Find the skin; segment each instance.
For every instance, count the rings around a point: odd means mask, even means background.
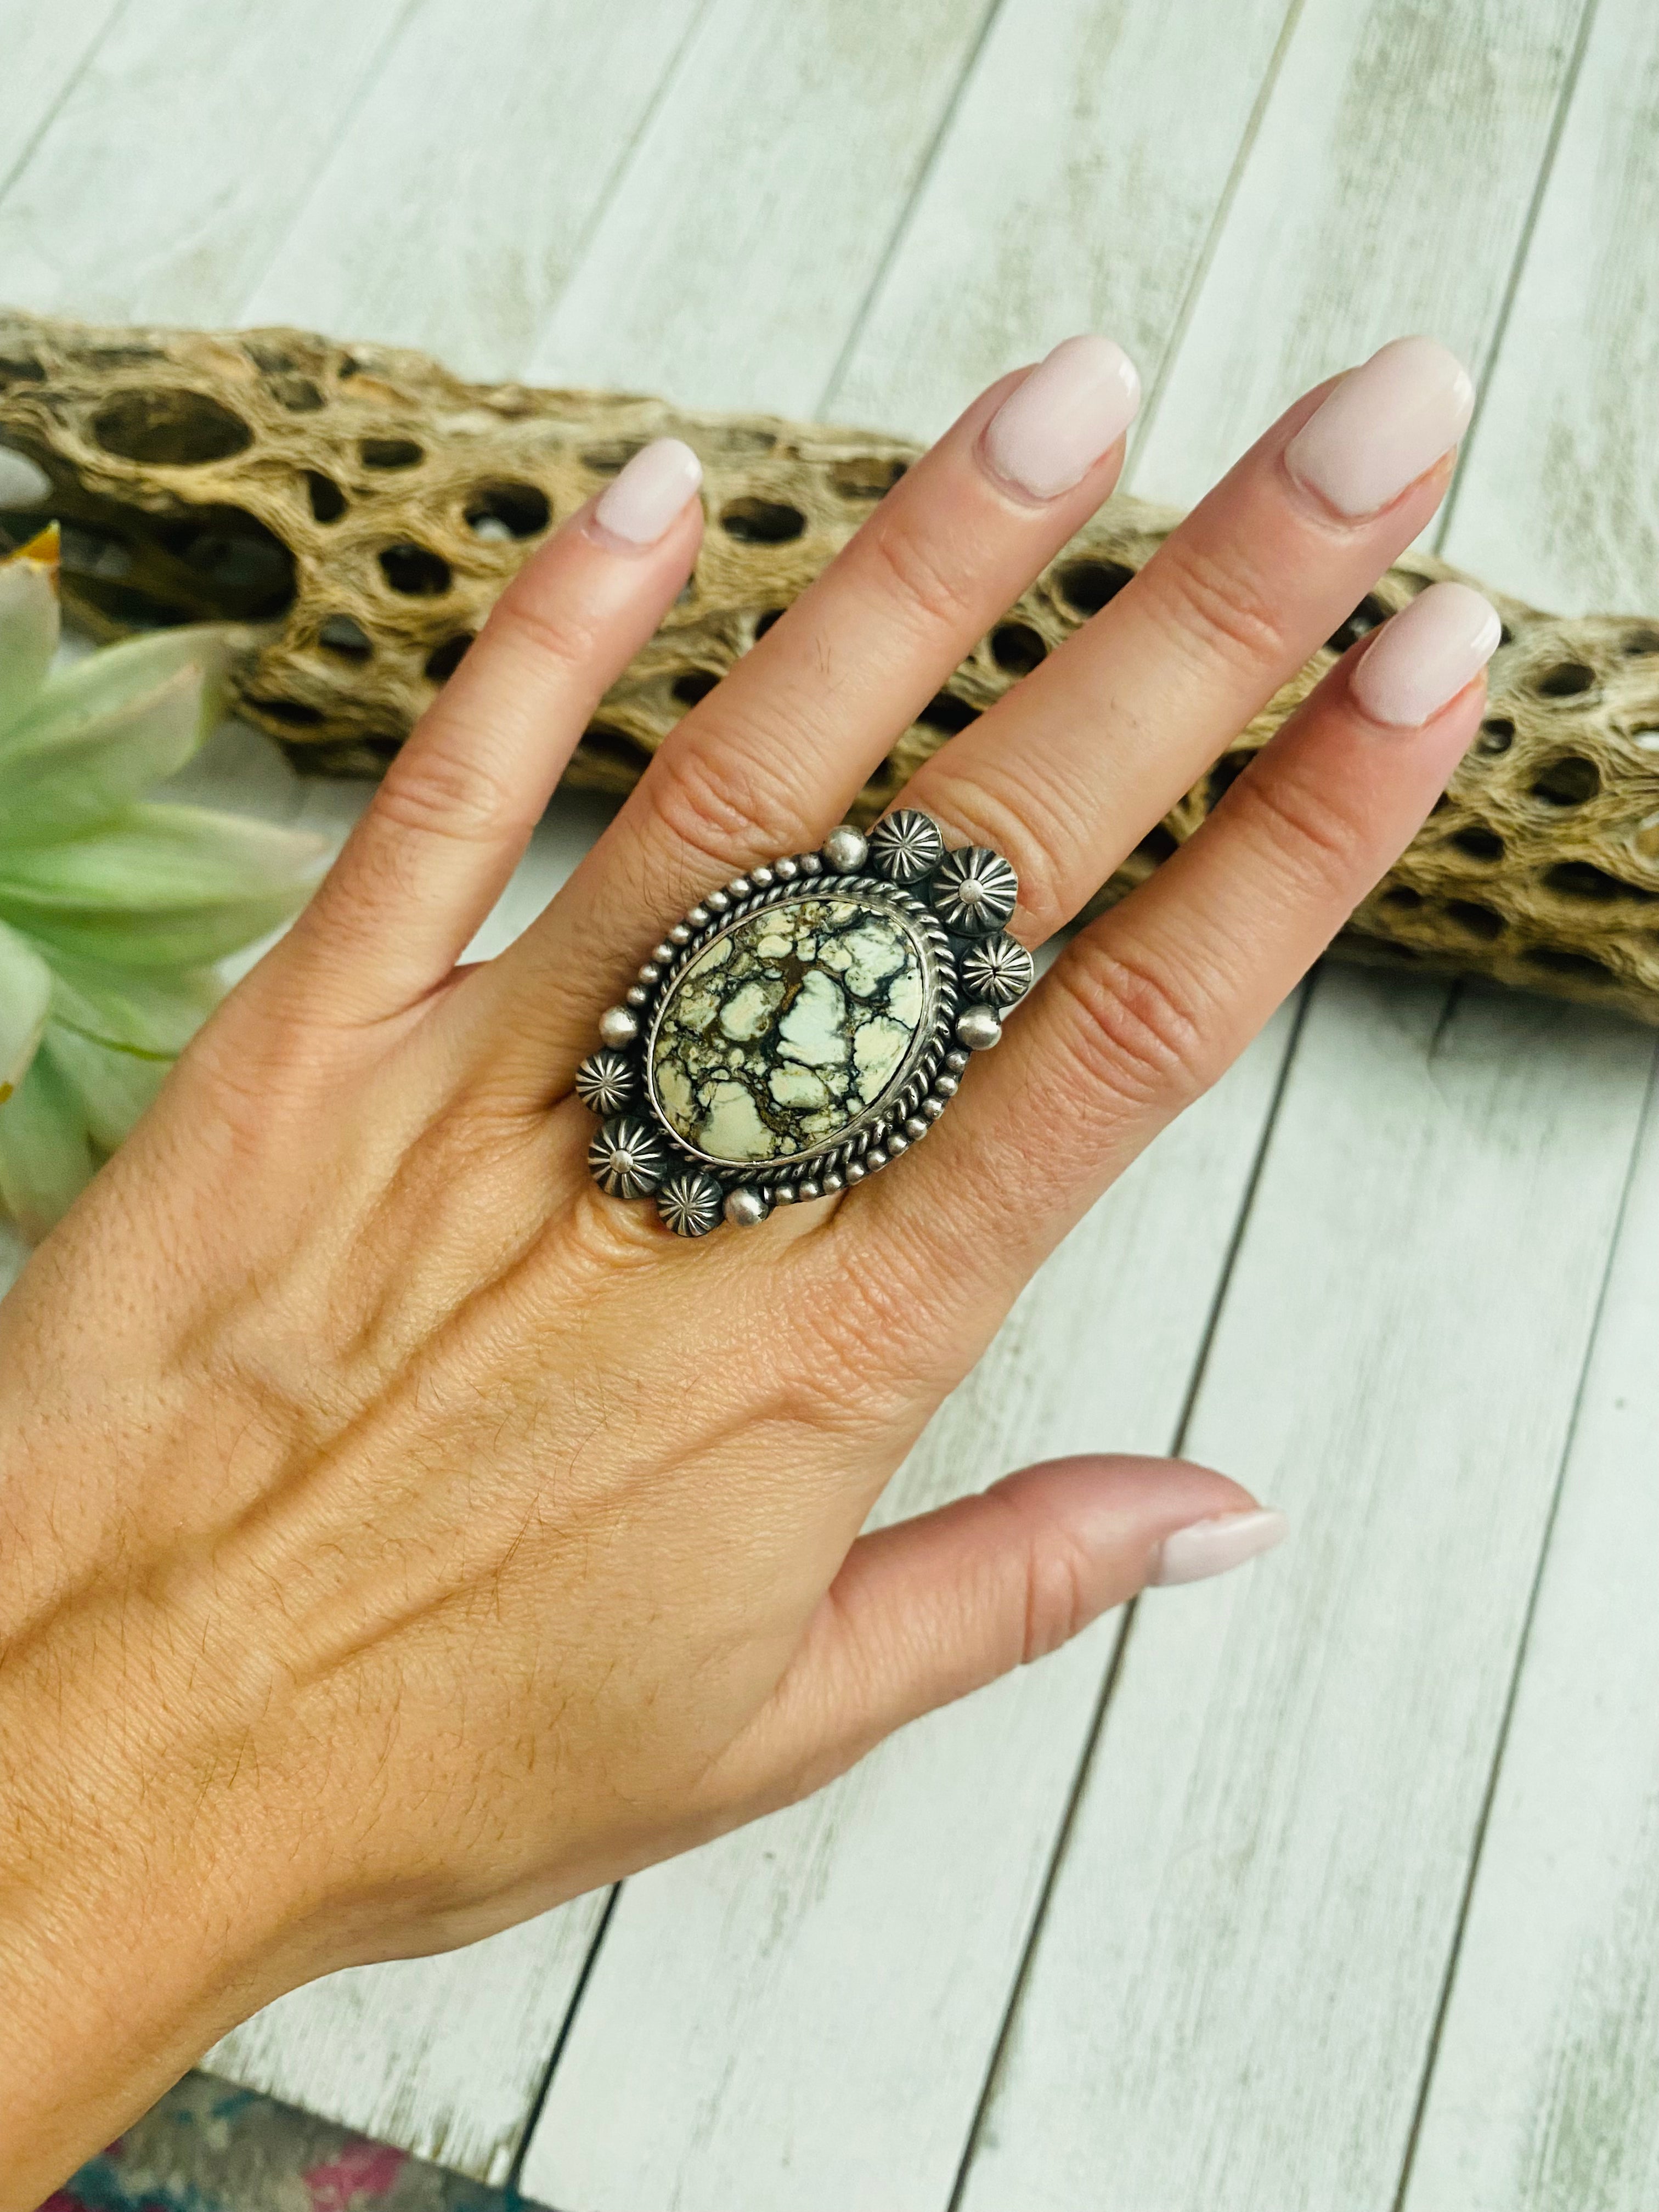
[[[870,1508],[942,1397],[977,1358],[1034,1267],[1161,1127],[1221,1073],[1411,837],[1479,724],[1480,683],[1412,732],[1370,723],[1350,694],[1351,653],[1151,884],[1073,939],[926,1145],[855,1194],[688,1243],[591,1184],[573,1073],[644,948],[703,892],[750,864],[818,842],[888,746],[969,647],[1113,487],[1121,447],[1055,500],[1026,499],[990,473],[980,438],[1011,377],[977,400],[810,591],[681,726],[552,908],[497,960],[458,969],[602,692],[648,637],[689,573],[702,526],[696,501],[645,550],[579,514],[529,563],[404,750],[306,914],[199,1034],[151,1115],[36,1255],[0,1316],[0,2204],[28,2208],[257,2005],[326,1970],[470,1942],[817,1788],[900,1723],[1049,1650],[1143,1585],[1170,1531],[1254,1503],[1221,1474],[1176,1463],[1096,1457],[1030,1469],[921,1520],[860,1537]],[[1295,484],[1281,457],[1318,392],[1274,425],[1129,587],[918,775],[907,799],[1016,863],[1026,942],[1055,932],[1422,529],[1445,489],[1449,457],[1378,516],[1347,522]]]

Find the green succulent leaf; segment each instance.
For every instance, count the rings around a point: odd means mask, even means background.
[[[0,730],[31,708],[44,684],[58,641],[59,617],[54,563],[22,552],[0,562]]]
[[[39,1052],[13,1096],[0,1109],[0,1199],[27,1238],[36,1243],[56,1224],[94,1173],[97,1164],[91,1145],[88,1120],[82,1101],[45,1052]]]
[[[183,805],[139,805],[103,829],[48,847],[0,848],[0,917],[57,951],[129,966],[178,968],[208,964],[289,920],[314,887],[329,848],[315,836],[234,815]]]
[[[212,969],[148,969],[100,963],[56,951],[52,960],[50,1019],[55,1030],[70,1030],[112,1050],[167,1061],[177,1057],[222,995],[222,986]]]
[[[35,1054],[46,1022],[53,987],[52,973],[40,952],[16,933],[0,924],[0,1103],[6,1101],[21,1081]]]
[[[154,1100],[174,1063],[172,1056],[112,1048],[102,1042],[52,1023],[48,1025],[42,1049],[45,1057],[79,1100],[91,1138],[107,1152],[116,1149]]]
[[[0,843],[26,844],[55,841],[113,819],[140,793],[183,765],[198,748],[212,715],[201,670],[187,666],[117,707],[88,715],[64,684],[49,685],[34,710],[0,737]]]

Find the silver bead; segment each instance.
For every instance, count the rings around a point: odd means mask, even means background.
[[[749,896],[753,887],[750,879],[746,876],[740,876],[730,882],[726,888],[726,896],[734,902],[742,900]]]
[[[757,1225],[766,1218],[771,1209],[766,1199],[760,1191],[750,1187],[738,1187],[726,1194],[724,1206],[725,1218],[735,1226],[746,1227]]]
[[[947,1099],[956,1095],[959,1087],[958,1079],[953,1073],[943,1073],[934,1080],[933,1090],[936,1098]]]
[[[890,1158],[896,1157],[908,1148],[908,1139],[901,1130],[896,1129],[890,1133],[886,1139],[886,1150]]]
[[[690,931],[697,931],[708,926],[712,917],[709,909],[706,905],[700,904],[692,908],[687,915],[686,921]]]
[[[797,866],[799,872],[804,875],[811,875],[820,872],[823,865],[820,855],[815,852],[797,856]]]
[[[953,1050],[945,1055],[944,1065],[946,1070],[954,1073],[958,1073],[968,1066],[969,1056],[965,1051]]]
[[[750,882],[756,890],[765,890],[771,887],[775,879],[775,872],[773,868],[763,866],[755,868],[750,872]]]
[[[783,858],[775,863],[771,872],[779,882],[792,882],[800,872],[798,862],[793,858]]]
[[[652,962],[660,966],[669,964],[674,957],[674,945],[672,942],[665,940],[654,948],[651,957]]]
[[[642,1008],[649,1000],[650,993],[642,984],[635,984],[626,994],[627,1003],[634,1008]]]
[[[708,895],[705,902],[706,907],[714,914],[724,914],[732,902],[726,890],[717,890]]]
[[[862,1181],[866,1174],[866,1170],[861,1163],[854,1161],[848,1164],[845,1172],[845,1181],[850,1186]]]
[[[929,1121],[918,1115],[908,1118],[904,1124],[905,1132],[913,1142],[919,1140],[927,1134],[930,1126]]]
[[[930,1097],[922,1103],[921,1114],[930,1122],[936,1121],[945,1109],[945,1100],[939,1097]]]
[[[882,1169],[888,1164],[889,1156],[887,1152],[879,1147],[873,1147],[865,1155],[865,1163],[867,1169],[873,1171]]]
[[[668,933],[668,942],[674,946],[683,946],[690,941],[693,932],[685,923],[677,923]]]
[[[636,1015],[623,1005],[609,1008],[601,1017],[598,1026],[602,1042],[611,1047],[624,1045],[638,1037],[640,1026]]]
[[[832,1170],[823,1177],[821,1188],[825,1195],[838,1191],[844,1188],[846,1179],[842,1173],[837,1170]]]
[[[1000,1042],[1002,1034],[1001,1022],[995,1009],[987,1004],[967,1007],[958,1018],[956,1026],[956,1034],[959,1041],[971,1050],[980,1051],[992,1048]]]
[[[653,961],[642,965],[639,971],[639,979],[641,983],[647,986],[653,985],[660,979],[661,968]]]
[[[803,1203],[816,1200],[821,1194],[817,1181],[807,1179],[802,1181],[797,1187],[797,1196]]]
[[[944,854],[944,842],[938,823],[918,810],[911,808],[899,810],[877,824],[869,840],[870,862],[887,878],[900,884],[915,883],[938,866]]]
[[[795,1203],[798,1194],[793,1187],[787,1184],[781,1184],[775,1188],[772,1194],[775,1205],[784,1205]]]
[[[868,851],[867,842],[860,831],[850,824],[843,823],[830,832],[821,848],[823,863],[837,872],[852,874],[860,872],[865,866]]]

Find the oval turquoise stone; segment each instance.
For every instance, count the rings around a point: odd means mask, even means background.
[[[776,904],[732,926],[697,954],[672,986],[654,1026],[647,1062],[651,1088],[662,1116],[681,1139],[712,1159],[736,1166],[782,1161],[831,1144],[879,1101],[904,1071],[927,1012],[927,977],[921,943],[903,920],[886,907],[826,894],[811,894]]]

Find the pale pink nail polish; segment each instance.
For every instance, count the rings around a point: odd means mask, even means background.
[[[1496,611],[1478,591],[1456,581],[1432,584],[1378,629],[1354,669],[1349,683],[1355,701],[1370,719],[1393,727],[1410,728],[1423,726],[1470,683],[1487,664],[1501,639],[1501,623]]]
[[[630,545],[643,547],[659,540],[701,486],[702,465],[690,447],[676,438],[665,437],[653,441],[633,456],[597,501],[593,519],[605,531]]]
[[[1285,464],[1295,480],[1347,520],[1366,517],[1386,507],[1459,441],[1473,412],[1475,389],[1467,370],[1451,352],[1434,338],[1417,335],[1395,340],[1344,376],[1285,448]]]
[[[1200,1520],[1170,1534],[1159,1547],[1148,1583],[1154,1587],[1185,1583],[1221,1574],[1278,1546],[1288,1532],[1286,1516],[1275,1510],[1256,1508]]]
[[[1103,335],[1084,334],[1066,339],[1054,348],[1006,398],[984,430],[981,447],[992,471],[1014,489],[1036,500],[1048,500],[1075,486],[1126,430],[1139,408],[1140,382],[1133,362],[1116,343]]]

